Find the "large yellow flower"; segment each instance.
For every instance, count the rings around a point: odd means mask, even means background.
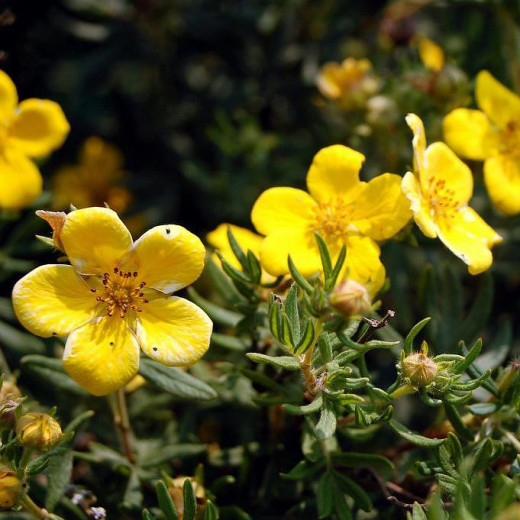
[[[447,143],[458,154],[466,158],[476,160],[484,160],[484,180],[491,199],[497,208],[509,215],[520,214],[520,98],[500,83],[488,71],[483,71],[478,74],[476,82],[476,101],[481,110],[459,108],[454,110],[445,117],[443,124],[444,135]]]
[[[18,104],[18,98],[15,85],[5,72],[0,71],[0,208],[13,210],[20,209],[28,205],[40,195],[42,188],[42,179],[38,169],[31,159],[45,156],[62,144],[70,129],[69,125],[59,105],[49,100],[35,99],[27,99]]]
[[[260,248],[261,263],[267,271],[276,276],[289,273],[287,260],[289,254],[303,275],[308,276],[320,271],[322,267],[314,233],[318,232],[326,241],[332,256],[336,257],[343,245],[347,246],[346,265],[348,269],[347,277],[364,284],[377,278],[380,287],[384,280],[384,269],[380,260],[380,250],[376,242],[392,237],[411,219],[410,207],[400,189],[401,177],[387,172],[367,182],[359,181],[359,171],[365,158],[358,152],[343,145],[335,145],[323,149],[316,154],[307,176],[307,186],[310,193],[289,187],[278,187],[269,189],[260,195],[253,208],[251,218],[257,230],[266,236]]]
[[[415,221],[423,233],[430,238],[438,237],[451,251],[466,263],[471,274],[478,274],[488,269],[492,262],[491,247],[503,240],[468,204],[473,192],[473,178],[470,170],[444,143],[436,142],[427,147],[423,122],[414,114],[410,114],[405,118],[413,132],[414,166],[415,173],[408,172],[403,179],[402,186],[403,191],[410,201]]]
[[[64,368],[76,382],[95,395],[108,394],[122,387],[137,373],[139,362],[139,346],[149,357],[169,366],[187,366],[198,360],[208,349],[212,325],[207,315],[193,303],[170,294],[194,282],[203,270],[205,248],[198,238],[180,225],[164,225],[155,227],[145,233],[134,243],[129,232],[115,212],[106,208],[85,208],[67,214],[61,231],[55,225],[55,241],[62,246],[72,265],[46,265],[36,268],[17,283],[13,291],[13,304],[18,319],[30,332],[43,337],[68,336],[63,357]]]

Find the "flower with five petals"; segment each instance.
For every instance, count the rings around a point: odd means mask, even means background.
[[[69,125],[59,105],[53,101],[40,99],[27,99],[19,103],[15,85],[5,72],[0,71],[0,208],[15,210],[21,209],[31,203],[42,193],[42,177],[37,167],[31,159],[43,157],[62,145],[70,129]]]
[[[289,187],[279,187],[271,188],[262,193],[253,206],[251,217],[257,231],[266,236],[260,248],[260,257],[263,268],[275,276],[289,273],[288,256],[290,255],[296,266],[305,277],[321,271],[322,266],[314,232],[319,233],[325,240],[333,258],[337,257],[343,245],[347,246],[346,266],[348,270],[346,277],[364,284],[371,283],[381,287],[385,277],[384,268],[380,260],[380,249],[376,242],[390,238],[398,232],[411,218],[409,205],[400,188],[401,176],[386,173],[366,182],[359,181],[359,172],[365,157],[358,152],[343,145],[334,145],[323,149],[316,154],[307,175],[307,186],[310,193]]]
[[[491,266],[493,258],[490,249],[503,240],[468,204],[473,192],[473,178],[470,170],[444,143],[436,142],[426,147],[425,131],[421,119],[414,114],[408,114],[406,120],[413,132],[414,166],[414,173],[408,172],[404,177],[402,183],[403,191],[410,201],[415,221],[421,230],[427,237],[434,238],[438,237],[451,251],[466,263],[471,274],[478,274],[486,270]]]
[[[476,81],[476,99],[480,110],[460,108],[454,110],[445,117],[443,123],[444,136],[447,143],[458,155],[470,159],[484,161],[484,181],[493,204],[507,215],[514,215],[520,213],[520,97],[501,84],[488,71],[480,71]]]
[[[130,381],[138,371],[140,348],[151,358],[168,366],[188,366],[199,360],[208,348],[212,327],[210,318],[193,303],[170,294],[196,281],[203,268],[205,250],[200,240],[184,228],[176,225],[163,225],[152,228],[134,242],[129,232],[115,212],[107,208],[86,208],[73,211],[65,216],[61,226],[55,226],[55,242],[61,244],[72,265],[46,265],[38,267],[17,282],[13,291],[13,305],[18,319],[31,332],[42,337],[68,336],[63,357],[64,368],[75,381],[94,395],[103,395],[116,391]]]

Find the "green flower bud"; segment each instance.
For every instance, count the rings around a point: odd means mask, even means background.
[[[23,446],[36,448],[41,451],[48,451],[61,440],[63,435],[59,423],[50,415],[43,413],[27,413],[20,418],[17,425],[17,436],[18,440]]]
[[[16,504],[23,494],[23,485],[21,480],[13,469],[6,464],[0,463],[0,510],[4,510],[11,509]]]
[[[329,300],[331,306],[341,314],[346,317],[367,314],[371,309],[371,303],[369,294],[367,288],[363,285],[353,280],[346,280],[339,283],[334,289]]]
[[[401,363],[402,372],[405,377],[409,379],[412,385],[419,388],[424,387],[432,383],[436,376],[438,371],[436,363],[423,352],[419,352],[410,355],[403,359]]]

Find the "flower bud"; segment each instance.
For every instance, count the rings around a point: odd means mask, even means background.
[[[191,477],[181,476],[170,480],[168,487],[168,490],[173,500],[181,520],[182,520],[184,512],[184,499],[183,488],[185,480],[190,480],[193,487],[194,492],[197,504],[197,512],[202,511],[206,504],[206,495],[204,486],[195,479]]]
[[[43,413],[27,413],[20,418],[17,425],[17,436],[18,440],[23,446],[36,448],[42,451],[48,451],[62,439],[62,431],[58,422],[50,415]]]
[[[346,280],[339,283],[334,289],[329,300],[331,306],[344,316],[347,317],[368,313],[371,308],[371,303],[369,294],[365,286],[353,280]]]
[[[0,463],[0,510],[6,510],[11,508],[15,505],[22,495],[23,491],[23,486],[21,480],[13,469],[6,464]]]
[[[430,384],[436,377],[438,370],[436,363],[423,352],[415,353],[408,356],[402,360],[401,365],[403,375],[410,380],[411,384],[417,387],[424,387]]]
[[[0,390],[0,428],[5,428],[14,429],[16,424],[15,413],[16,408],[19,406],[22,395],[16,385],[10,381],[4,381]]]

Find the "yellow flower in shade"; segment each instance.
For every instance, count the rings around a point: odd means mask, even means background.
[[[70,129],[69,125],[59,105],[53,101],[38,99],[26,99],[18,104],[18,97],[15,85],[5,72],[0,71],[0,208],[15,210],[23,208],[32,202],[42,193],[42,177],[37,167],[31,159],[43,157],[62,145]]]
[[[123,168],[124,161],[122,153],[114,146],[98,137],[90,137],[84,142],[80,154],[79,164],[72,166],[65,166],[57,171],[52,180],[52,186],[54,194],[52,205],[54,209],[61,209],[68,208],[71,204],[78,208],[107,205],[116,212],[121,213],[127,209],[131,201],[131,195],[129,191],[120,185],[125,175]]]
[[[259,257],[260,251],[260,247],[264,237],[244,228],[230,224],[224,223],[219,225],[216,229],[207,234],[206,238],[208,243],[217,250],[228,263],[238,270],[242,270],[242,266],[234,254],[228,239],[228,229],[230,229],[238,243],[246,254],[249,249],[255,256]],[[276,279],[264,271],[262,274],[262,283],[268,283],[272,282]],[[221,261],[215,255],[217,263]]]
[[[376,242],[390,238],[398,232],[411,218],[409,205],[400,188],[401,176],[388,173],[378,176],[367,183],[359,181],[359,171],[365,158],[358,152],[343,145],[334,145],[318,151],[307,174],[307,186],[310,194],[302,190],[288,187],[271,188],[262,193],[254,205],[251,217],[256,229],[266,237],[260,246],[260,257],[263,267],[274,276],[289,273],[287,258],[289,254],[304,277],[321,271],[322,266],[315,236],[316,231],[325,239],[332,257],[336,258],[343,245],[347,246],[346,266],[348,271],[345,277],[366,284],[377,279],[380,287],[384,281],[384,269],[380,260],[380,249]]]
[[[365,59],[358,60],[353,58],[347,58],[341,63],[327,63],[321,69],[316,81],[318,88],[324,97],[338,102],[342,108],[346,110],[358,108],[362,108],[369,97],[376,93],[379,89],[379,85],[377,80],[372,73],[372,67],[370,61]]]
[[[483,71],[478,74],[476,82],[476,99],[480,110],[460,108],[454,110],[444,118],[443,127],[445,140],[455,152],[465,158],[484,161],[484,180],[491,199],[495,206],[508,215],[520,214],[520,98],[500,83],[488,71]]]
[[[445,57],[444,52],[440,46],[428,38],[421,38],[418,43],[418,50],[420,59],[425,67],[435,72],[439,72],[444,67],[445,61]]]
[[[106,208],[85,208],[67,214],[56,242],[61,244],[72,265],[45,265],[37,268],[18,281],[13,290],[13,304],[18,319],[32,333],[43,337],[67,336],[63,360],[65,369],[74,380],[94,395],[108,394],[122,387],[137,375],[140,347],[147,356],[168,366],[188,366],[197,361],[208,349],[212,325],[208,316],[195,304],[170,294],[196,281],[203,268],[205,251],[200,239],[179,225],[161,225],[148,230],[134,243],[128,230],[114,211]]]
[[[415,173],[408,172],[403,179],[402,186],[403,191],[410,201],[415,221],[421,230],[427,237],[434,238],[438,237],[451,251],[466,263],[471,274],[478,274],[488,269],[493,261],[490,249],[502,239],[468,204],[473,192],[473,178],[470,170],[444,143],[436,142],[426,147],[425,133],[423,124],[419,117],[410,113],[405,119],[413,132],[414,166]]]

